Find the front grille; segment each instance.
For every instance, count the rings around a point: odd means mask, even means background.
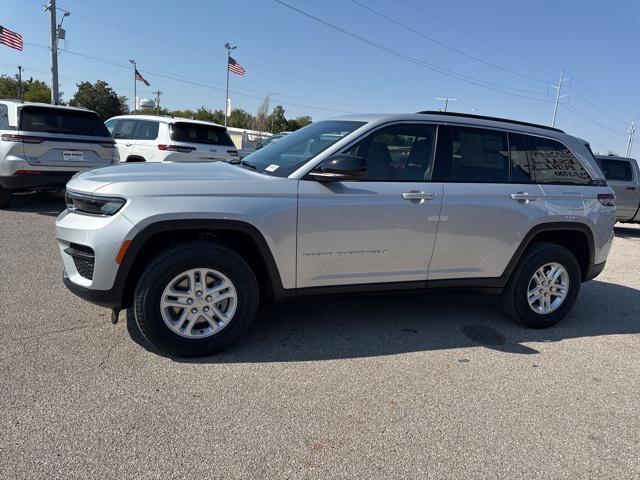
[[[76,268],[79,274],[86,279],[92,280],[93,276],[95,261],[95,252],[89,247],[77,244],[71,243],[69,247],[63,250],[72,257]]]

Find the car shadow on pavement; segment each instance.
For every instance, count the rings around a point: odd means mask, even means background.
[[[278,304],[262,310],[250,333],[228,349],[213,356],[193,359],[173,358],[175,362],[194,363],[245,363],[311,361],[369,357],[456,348],[479,347],[510,354],[539,355],[544,349],[543,343],[583,337],[640,333],[640,290],[605,282],[593,281],[584,285],[579,299],[571,314],[557,326],[542,330],[529,329],[510,320],[500,313],[497,298],[488,296],[441,294],[395,294],[390,296],[360,297],[348,299],[324,298]],[[132,338],[146,349],[158,353],[139,333],[132,318],[128,314],[127,325]]]
[[[57,216],[67,208],[63,197],[46,191],[41,193],[18,195],[14,195],[11,206],[2,210],[8,211],[34,213],[49,216]]]
[[[615,235],[622,238],[629,239],[640,238],[640,228],[626,227],[622,227],[616,226],[614,230]]]

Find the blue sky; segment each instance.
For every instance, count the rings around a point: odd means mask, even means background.
[[[554,90],[548,86],[557,83],[562,66],[568,73],[556,126],[590,141],[596,151],[625,153],[626,126],[640,111],[638,44],[637,30],[640,23],[640,2],[632,0],[591,1],[567,0],[505,1],[357,0],[362,4],[404,25],[393,24],[350,0],[282,0],[295,7],[403,55],[390,54],[305,17],[272,0],[183,0],[179,2],[137,1],[59,0],[59,6],[72,12],[65,22],[69,52],[60,53],[60,79],[65,99],[72,97],[77,81],[104,79],[120,94],[133,97],[132,73],[127,60],[134,57],[151,88],[138,83],[139,96],[151,97],[152,90],[161,89],[163,104],[170,108],[224,107],[225,41],[239,45],[233,56],[248,70],[244,77],[231,76],[232,105],[255,113],[266,94],[272,94],[272,105],[283,104],[288,117],[309,114],[316,120],[351,112],[409,112],[440,107],[436,97],[449,96],[460,100],[449,105],[451,110],[507,117],[548,124],[552,116]],[[22,33],[27,44],[22,54],[0,45],[0,73],[14,74],[19,63],[25,67],[25,75],[49,81],[49,54],[45,47],[49,42],[48,17],[41,7],[45,0],[2,0],[1,25]],[[99,57],[101,62],[77,54]],[[455,75],[444,75],[442,68]]]

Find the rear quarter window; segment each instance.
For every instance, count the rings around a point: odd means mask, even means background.
[[[110,135],[105,125],[96,113],[88,111],[74,110],[69,110],[57,108],[26,106],[21,108],[19,116],[19,129],[23,131],[47,133],[67,135],[86,136],[109,137]]]
[[[230,137],[224,127],[220,127],[186,122],[178,122],[171,125],[171,138],[173,141],[208,144],[235,147]]]
[[[581,163],[567,147],[558,141],[542,137],[525,135],[529,160],[533,169],[536,182],[540,184],[565,184],[588,185],[593,183],[593,180]]]

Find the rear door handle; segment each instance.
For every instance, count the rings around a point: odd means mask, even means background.
[[[636,187],[632,186],[626,186],[625,189],[628,190],[636,190]]]
[[[413,191],[409,192],[405,192],[401,194],[403,199],[418,203],[421,203],[425,201],[432,200],[436,195],[432,193],[428,193],[420,191]]]
[[[125,144],[125,146],[129,147],[133,145],[132,143],[129,143]]]
[[[513,193],[510,195],[512,199],[521,203],[528,203],[537,199],[537,196],[533,195],[523,192],[516,192],[518,193]]]

